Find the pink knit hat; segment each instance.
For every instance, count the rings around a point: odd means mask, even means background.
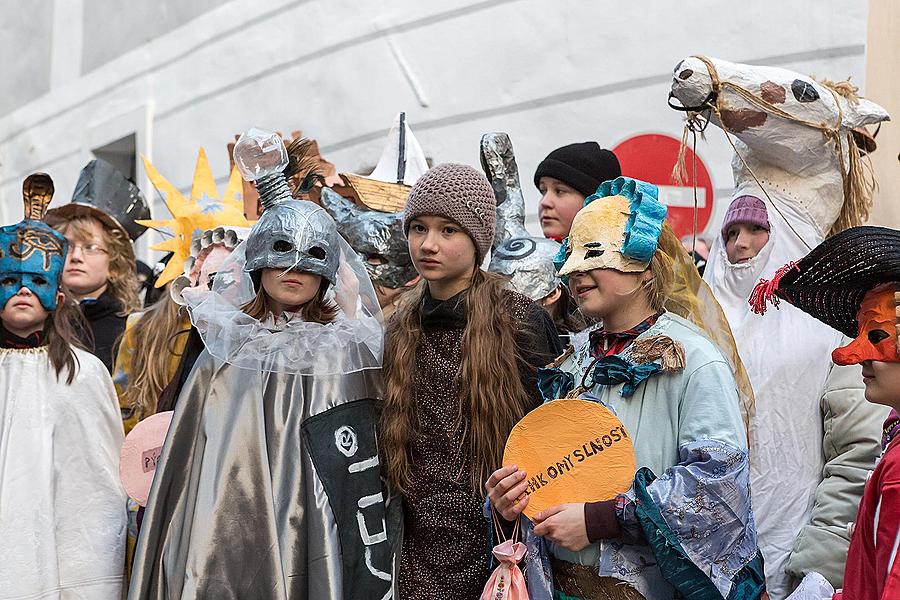
[[[736,223],[742,223],[761,226],[768,231],[770,228],[766,206],[762,200],[754,196],[748,195],[742,195],[733,200],[726,213],[721,231],[723,241],[727,242],[727,233],[730,226]]]

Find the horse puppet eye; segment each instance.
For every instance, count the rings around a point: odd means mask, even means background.
[[[311,247],[308,252],[311,256],[319,260],[323,260],[326,258],[326,254],[325,250],[320,247]]]
[[[294,248],[293,244],[285,240],[276,240],[272,246],[273,250],[280,253],[284,253],[291,252]]]
[[[299,191],[302,193],[308,193],[314,186],[316,182],[316,177],[313,175],[309,175],[304,178],[299,187]]]
[[[791,84],[791,91],[798,102],[805,103],[813,102],[819,99],[819,94],[813,84],[796,78]]]

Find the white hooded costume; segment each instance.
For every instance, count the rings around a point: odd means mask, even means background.
[[[847,523],[853,519],[866,476],[879,448],[880,424],[887,412],[864,402],[862,380],[858,367],[836,367],[831,360],[831,351],[842,344],[840,333],[786,303],[762,316],[752,313],[749,298],[759,279],[772,280],[779,268],[802,257],[823,240],[839,218],[846,220],[842,166],[849,164],[850,129],[889,118],[883,108],[861,98],[853,102],[810,78],[782,69],[735,64],[703,57],[688,57],[676,65],[672,93],[684,106],[707,110],[712,123],[727,130],[752,174],[737,155],[733,160],[735,187],[732,198],[752,195],[765,202],[771,229],[769,240],[756,257],[743,264],[730,264],[721,235],[713,243],[704,277],[725,312],[755,394],[755,410],[750,423],[752,501],[766,573],[767,590],[772,600],[783,600],[791,591],[792,579],[816,569],[840,587],[848,544]],[[802,119],[806,124],[779,116],[778,111]],[[809,123],[825,123],[830,135]]]

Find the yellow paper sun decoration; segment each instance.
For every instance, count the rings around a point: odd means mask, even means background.
[[[173,218],[169,220],[141,220],[137,223],[164,233],[173,232],[173,237],[153,246],[152,250],[174,253],[156,282],[156,287],[162,287],[183,273],[184,262],[190,255],[190,249],[193,239],[202,235],[204,231],[221,226],[249,227],[253,224],[246,219],[243,212],[242,189],[242,179],[236,168],[232,169],[224,194],[220,198],[204,149],[200,148],[198,155],[189,201],[142,156],[148,177],[161,195]]]

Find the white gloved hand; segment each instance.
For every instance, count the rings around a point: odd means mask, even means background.
[[[343,263],[341,263],[338,270],[337,283],[335,287],[335,299],[338,305],[347,318],[352,319],[357,318],[359,295],[359,282],[355,273],[350,267]]]
[[[785,600],[832,600],[835,589],[820,573],[812,572],[807,574],[793,593],[788,596]]]

